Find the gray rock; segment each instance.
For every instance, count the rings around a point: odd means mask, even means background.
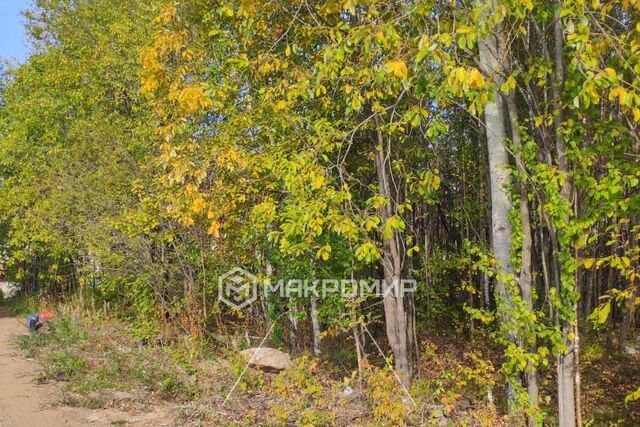
[[[461,398],[457,404],[457,407],[460,409],[465,410],[469,409],[473,406],[471,400],[465,397]]]
[[[11,298],[17,295],[18,292],[20,288],[19,289],[19,284],[9,282],[5,281],[0,281],[0,292],[2,292],[2,296],[5,298]]]
[[[341,390],[341,395],[345,396],[349,396],[353,395],[354,391],[351,387],[347,386]]]
[[[251,348],[241,351],[240,355],[247,360],[249,366],[260,369],[267,372],[278,372],[292,367],[292,362],[289,354],[280,351],[276,349],[263,347],[261,348]]]

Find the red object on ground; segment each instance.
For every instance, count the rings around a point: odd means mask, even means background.
[[[40,320],[48,320],[54,317],[54,313],[48,310],[46,310],[39,313]]]

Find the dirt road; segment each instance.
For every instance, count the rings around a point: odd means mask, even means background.
[[[166,418],[166,414],[152,413],[134,415],[115,409],[92,410],[81,408],[75,408],[59,405],[62,395],[60,388],[54,384],[36,384],[35,379],[40,368],[34,361],[27,360],[25,356],[14,344],[14,339],[17,334],[26,333],[23,319],[15,316],[0,307],[0,427],[69,426],[98,426],[125,425],[145,426],[172,425]]]

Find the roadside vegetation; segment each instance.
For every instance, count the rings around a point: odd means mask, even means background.
[[[143,342],[135,337],[130,328],[118,318],[99,311],[82,313],[73,310],[74,304],[55,304],[56,318],[43,325],[37,333],[26,333],[18,337],[15,344],[44,367],[35,381],[58,384],[63,390],[62,404],[93,409],[117,408],[132,413],[141,413],[161,405],[174,422],[186,425],[252,426],[257,425],[450,425],[491,426],[506,425],[507,420],[497,409],[504,398],[499,387],[499,348],[488,348],[481,336],[470,342],[465,337],[435,336],[421,343],[420,363],[409,396],[401,387],[383,359],[374,357],[358,372],[354,353],[346,352],[330,359],[314,357],[309,351],[294,358],[294,368],[280,373],[268,373],[252,368],[246,369],[246,361],[238,356],[238,351],[248,346],[243,336],[226,336],[223,341],[201,341],[195,349],[189,342]],[[640,356],[605,352],[606,336],[590,335],[584,350],[583,367],[585,382],[590,385],[585,390],[585,410],[592,414],[590,425],[633,426],[640,420],[640,404],[624,404],[625,395],[634,390],[640,370]],[[37,307],[52,307],[50,299],[14,298],[3,302],[3,307],[21,314],[37,311]],[[543,405],[552,415],[554,373],[548,369],[541,376]]]
[[[242,337],[228,337],[228,342],[194,348],[185,343],[143,343],[133,338],[125,324],[101,312],[79,315],[59,306],[57,319],[48,322],[36,332],[19,336],[16,343],[28,356],[42,363],[43,369],[37,382],[58,382],[64,390],[63,404],[94,409],[114,407],[134,412],[147,410],[151,405],[165,405],[179,422],[194,425],[340,425],[400,425],[406,423],[428,425],[460,424],[494,426],[503,422],[487,395],[494,387],[497,378],[492,364],[483,362],[468,344],[469,353],[460,347],[440,348],[434,343],[426,343],[424,374],[413,386],[409,397],[383,361],[375,361],[359,372],[353,367],[348,354],[338,365],[309,354],[301,355],[294,360],[294,367],[280,373],[266,373],[256,369],[245,370],[246,361],[237,356],[238,349],[246,347]],[[26,306],[25,302],[15,302],[7,307]],[[233,387],[233,394],[226,399]]]

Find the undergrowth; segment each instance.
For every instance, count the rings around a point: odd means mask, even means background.
[[[245,369],[247,363],[234,352],[224,348],[219,351],[200,352],[187,340],[175,340],[165,345],[139,342],[130,336],[125,325],[115,319],[98,316],[76,316],[59,312],[40,332],[19,336],[18,343],[28,356],[36,359],[44,366],[39,381],[60,381],[67,394],[67,403],[92,408],[104,407],[110,400],[104,397],[115,391],[130,393],[139,403],[162,402],[177,405],[182,424],[193,422],[220,425],[298,425],[302,426],[355,425],[444,425],[466,419],[476,421],[467,425],[498,425],[494,412],[479,412],[492,417],[479,421],[476,417],[459,411],[454,400],[445,406],[447,394],[437,390],[454,383],[442,383],[435,379],[422,378],[415,382],[410,398],[388,368],[367,365],[359,374],[355,372],[349,377],[338,379],[328,362],[309,356],[296,357],[293,368],[277,374],[269,374],[253,369]],[[462,384],[475,374],[441,365],[445,375]],[[488,369],[476,375],[494,375],[492,371]],[[472,389],[459,386],[460,394]],[[483,402],[477,402],[476,408],[485,406]]]
[[[416,378],[410,390],[405,390],[384,361],[370,365],[366,360],[362,370],[346,377],[331,367],[331,361],[303,355],[294,359],[294,367],[276,375],[246,368],[246,362],[229,346],[196,342],[187,335],[167,341],[140,342],[120,320],[99,314],[74,314],[59,308],[54,319],[38,332],[19,336],[16,341],[29,357],[37,359],[43,368],[38,380],[42,382],[60,381],[66,393],[66,403],[91,408],[99,408],[114,404],[110,396],[125,393],[127,398],[141,405],[158,404],[173,405],[180,424],[188,425],[339,426],[361,425],[366,426],[434,425],[498,426],[504,424],[498,413],[500,398],[498,363],[493,350],[468,343],[426,340],[422,342]],[[598,367],[605,356],[597,344],[584,347],[584,366]],[[4,307],[20,312],[34,312],[34,301],[24,300],[5,301]],[[601,396],[594,390],[585,390],[586,401],[590,406]],[[620,417],[599,414],[599,419],[620,422]]]
[[[46,330],[18,337],[18,345],[27,352],[28,356],[36,358],[44,367],[39,381],[64,381],[66,390],[72,393],[86,394],[105,389],[135,391],[165,399],[184,401],[194,398],[195,392],[190,376],[161,349],[139,345],[124,333],[124,328],[113,321],[104,321],[97,317],[91,318],[82,318],[62,316],[47,323]]]
[[[37,298],[33,297],[18,296],[16,297],[4,299],[1,301],[1,305],[6,309],[18,315],[24,315],[37,312],[41,306],[40,302]]]

